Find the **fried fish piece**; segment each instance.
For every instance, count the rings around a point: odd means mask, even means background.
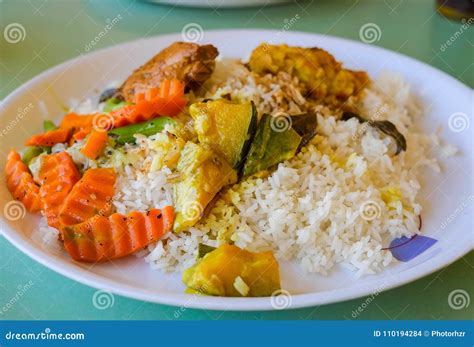
[[[272,45],[264,43],[253,50],[249,62],[249,66],[251,70],[260,75],[271,74],[277,74],[282,71],[286,72],[293,76],[297,77],[304,87],[303,93],[318,102],[330,105],[340,105],[346,101],[350,96],[357,96],[370,81],[366,72],[362,71],[354,71],[343,68],[341,63],[335,60],[333,56],[321,48],[311,48],[291,47],[287,45]]]
[[[143,93],[151,87],[158,87],[164,79],[177,79],[185,82],[187,89],[196,89],[205,81],[209,78],[213,71],[215,66],[215,59],[218,54],[217,48],[212,45],[199,45],[194,43],[184,42],[175,42],[160,52],[142,66],[133,72],[116,92],[115,97],[124,101],[132,102],[136,93]]]

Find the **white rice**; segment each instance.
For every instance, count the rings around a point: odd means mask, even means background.
[[[439,172],[439,167],[435,159],[430,159],[427,154],[435,144],[432,137],[414,131],[413,120],[422,115],[420,108],[410,94],[408,86],[396,76],[384,76],[367,92],[361,106],[364,114],[390,120],[406,135],[408,151],[393,157],[393,144],[390,139],[371,128],[358,123],[355,119],[348,121],[339,121],[328,115],[318,117],[318,137],[297,157],[280,165],[268,178],[247,180],[231,188],[216,205],[207,218],[186,233],[171,235],[148,248],[149,254],[144,258],[152,267],[168,271],[179,271],[195,263],[198,243],[217,245],[230,239],[237,245],[252,251],[273,250],[279,260],[298,260],[302,268],[308,272],[327,274],[337,264],[351,268],[358,276],[379,272],[393,261],[391,252],[384,250],[393,238],[412,235],[418,231],[419,215],[423,209],[416,200],[420,189],[419,177],[421,168],[427,166]],[[402,200],[385,202],[381,193],[393,187],[402,194]],[[370,214],[373,209],[376,216],[372,219]]]
[[[423,208],[418,202],[421,168],[428,167],[440,172],[436,159],[430,157],[433,148],[439,145],[436,134],[426,135],[416,130],[414,120],[423,115],[422,110],[411,93],[409,86],[398,77],[386,75],[377,80],[367,91],[359,107],[363,117],[391,120],[406,137],[408,150],[394,157],[392,140],[357,120],[339,121],[325,108],[318,108],[318,134],[306,148],[294,158],[281,164],[269,177],[248,179],[234,186],[223,195],[206,218],[188,231],[178,235],[169,233],[161,240],[139,253],[152,268],[168,271],[179,271],[192,265],[196,259],[198,244],[203,243],[216,246],[230,240],[240,247],[253,251],[273,250],[278,260],[297,260],[306,272],[328,274],[336,264],[352,269],[358,275],[378,273],[393,262],[391,252],[382,249],[394,238],[418,232],[419,216]],[[151,149],[147,147],[152,139],[143,139],[140,143],[143,159],[140,163],[116,167],[118,177],[115,196],[113,202],[117,212],[124,213],[172,204],[171,186],[167,180],[170,170],[149,171]],[[264,112],[279,100],[278,109],[292,113],[299,113],[307,107],[291,89],[284,91],[278,84],[262,87],[240,67],[232,78],[225,74],[225,63],[219,63],[217,70],[210,82],[206,82],[207,94],[220,95],[229,93],[238,98],[256,100]],[[456,149],[450,145],[443,150],[444,155],[456,154]]]

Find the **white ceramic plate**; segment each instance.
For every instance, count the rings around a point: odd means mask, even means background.
[[[428,132],[442,126],[441,138],[459,147],[461,155],[442,162],[444,172],[438,175],[427,173],[422,193],[424,234],[439,240],[435,245],[410,262],[395,264],[381,274],[355,279],[352,273],[336,268],[330,276],[303,275],[296,264],[282,263],[282,284],[292,293],[291,305],[279,303],[286,308],[304,307],[347,300],[401,285],[422,277],[453,262],[473,248],[472,220],[473,190],[472,184],[473,164],[472,130],[469,126],[473,105],[472,90],[451,77],[429,66],[402,55],[362,43],[322,35],[256,30],[205,31],[200,43],[211,43],[217,46],[222,56],[247,58],[252,49],[264,41],[274,43],[284,42],[292,45],[318,46],[326,49],[351,68],[367,70],[373,78],[382,70],[389,70],[403,75],[425,103],[427,110],[422,122]],[[122,80],[135,68],[174,41],[182,40],[181,35],[175,34],[140,40],[104,49],[67,62],[45,72],[19,88],[3,101],[1,111],[0,166],[4,168],[5,154],[10,147],[20,148],[27,136],[41,129],[41,100],[53,119],[64,113],[60,106],[72,98],[96,97],[110,80]],[[8,220],[2,213],[1,225],[4,236],[20,250],[42,264],[68,277],[88,285],[125,296],[153,302],[197,308],[231,310],[267,310],[275,307],[270,298],[239,298],[197,297],[183,294],[184,287],[180,280],[180,274],[165,274],[151,270],[143,260],[132,256],[112,264],[92,265],[74,262],[64,253],[45,248],[30,237],[38,224],[38,218],[28,215],[17,221]],[[0,184],[1,209],[12,199],[4,184]]]

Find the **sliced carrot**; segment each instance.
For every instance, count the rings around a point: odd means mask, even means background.
[[[74,133],[73,138],[76,140],[81,140],[85,138],[92,130],[91,128],[84,128]]]
[[[169,96],[182,97],[184,96],[185,85],[184,82],[175,79],[171,81],[169,91]]]
[[[95,159],[101,155],[106,147],[108,138],[106,130],[101,130],[93,129],[90,134],[86,141],[85,145],[81,148],[80,152],[86,156],[91,159]]]
[[[145,95],[145,98],[148,100],[155,98],[160,92],[159,88],[153,87],[149,89],[148,89]]]
[[[164,80],[159,88],[153,87],[149,89],[146,93],[137,93],[134,98],[135,104],[125,106],[115,110],[110,113],[114,121],[112,126],[115,128],[146,121],[158,116],[176,116],[186,106],[186,99],[184,98],[185,86],[184,82],[176,80]],[[79,115],[75,113],[70,113],[65,115],[60,125],[60,129],[70,129],[74,135],[73,136],[76,139],[84,138],[84,133],[88,133],[92,130],[95,115]],[[74,136],[80,131],[80,137]]]
[[[5,169],[5,174],[8,188],[14,198],[22,202],[26,209],[31,212],[36,212],[40,210],[42,206],[39,194],[39,187],[35,182],[28,168],[21,160],[21,156],[15,151],[11,150],[7,156],[7,159]]]
[[[174,212],[174,208],[171,206],[165,206],[162,210],[164,224],[164,228],[165,232],[171,231],[173,226],[174,218],[175,214]]]
[[[67,129],[71,131],[72,135],[69,142],[69,145],[72,145],[75,141],[84,139],[91,131],[93,127],[93,122],[95,115],[79,115],[72,112],[64,116],[60,126],[61,129]]]
[[[159,96],[152,100],[143,100],[134,105],[129,105],[122,108],[111,113],[114,119],[114,128],[135,124],[150,120],[158,116],[175,116],[186,106],[186,100],[182,97],[174,97],[164,99]]]
[[[59,212],[66,198],[73,187],[80,178],[80,174],[77,169],[72,159],[68,153],[64,152],[60,152],[54,154],[48,155],[43,158],[39,172],[39,176],[41,183],[39,191],[43,207],[44,214],[48,220],[48,225],[60,229]]]
[[[116,177],[114,170],[110,168],[98,168],[96,169],[88,169],[80,180],[74,186],[65,200],[59,214],[59,219],[62,225],[69,225],[81,223],[96,215],[109,216],[113,210],[111,200],[114,194],[114,188]]]
[[[151,100],[152,108],[157,115],[170,116],[176,116],[183,109],[186,104],[186,100],[181,96],[177,95],[173,95],[165,99],[157,98]]]
[[[166,232],[170,231],[173,223],[174,213],[172,206],[167,206],[163,210],[155,209],[145,212],[132,212],[127,215],[123,215],[116,213],[108,217],[102,216],[97,216],[90,219],[83,223],[64,227],[63,226],[62,233],[65,248],[69,254],[74,260],[88,262],[99,262],[123,257],[133,253],[160,239]]]
[[[63,129],[70,129],[74,132],[75,132],[82,129],[91,129],[93,125],[93,120],[95,115],[79,115],[75,113],[69,113],[64,116],[59,127]]]
[[[167,79],[161,83],[159,90],[159,95],[161,98],[165,98],[169,96],[171,81]],[[152,98],[146,98],[149,100]]]
[[[151,105],[147,100],[143,100],[134,105],[128,105],[118,110],[112,111],[112,115],[114,120],[114,128],[125,126],[127,125],[140,123],[148,120],[152,118]]]
[[[158,116],[176,116],[186,106],[186,100],[184,97],[185,84],[178,80],[164,80],[159,88],[152,87],[145,93],[139,93],[135,94],[135,105],[127,105],[117,110],[112,111],[111,114],[114,120],[114,126],[115,128],[147,121]]]
[[[138,93],[134,95],[134,103],[137,103],[141,101],[145,100],[145,94],[143,93]]]
[[[113,120],[113,127],[115,128],[147,121],[158,116],[175,116],[180,113],[186,104],[186,99],[184,98],[185,86],[184,82],[176,80],[164,80],[159,88],[153,87],[149,89],[146,93],[139,93],[135,94],[135,104],[131,105],[126,105],[118,109],[114,110],[110,113]],[[97,115],[79,115],[75,113],[70,113],[65,115],[60,125],[60,129],[69,129],[72,133],[74,139],[83,139],[85,135],[90,133],[93,127],[94,119]]]
[[[68,129],[63,129],[59,128],[59,129],[52,130],[44,133],[35,135],[29,138],[25,143],[26,146],[43,146],[50,147],[56,145],[54,144],[63,143],[68,140],[71,133]]]
[[[92,130],[95,115],[91,114],[82,115],[78,115],[77,113],[72,112],[65,115],[59,126],[60,129],[67,129],[72,132],[72,136],[69,141],[69,145],[72,145],[75,141],[84,139]]]

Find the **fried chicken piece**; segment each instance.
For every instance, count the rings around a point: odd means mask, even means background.
[[[217,48],[211,45],[199,45],[194,43],[182,42],[176,42],[163,50],[142,66],[133,72],[116,92],[115,97],[132,103],[134,94],[144,92],[151,87],[158,87],[164,79],[178,79],[185,82],[187,89],[197,89],[203,82],[207,80],[214,70],[215,64],[215,59],[218,54]]]
[[[321,48],[312,48],[290,47],[286,45],[271,45],[264,43],[252,51],[249,63],[250,69],[261,76],[269,73],[276,74],[280,71],[284,71],[293,76],[296,76],[305,88],[302,92],[308,97],[324,104],[338,106],[342,105],[350,96],[357,96],[370,81],[366,72],[362,71],[353,71],[343,68],[341,63],[335,60],[333,56]]]

